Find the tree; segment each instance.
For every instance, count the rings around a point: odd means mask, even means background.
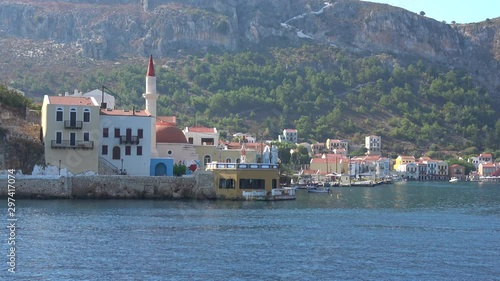
[[[422,16],[425,16],[426,13],[424,11],[420,11],[420,13],[418,13]]]

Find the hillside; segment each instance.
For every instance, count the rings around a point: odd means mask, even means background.
[[[383,135],[386,153],[421,153],[445,150],[453,154],[474,146],[477,150],[500,150],[500,126],[497,121],[500,115],[500,18],[473,24],[447,24],[387,5],[351,0],[332,1],[326,4],[322,1],[253,0],[182,1],[168,0],[115,0],[111,1],[83,0],[50,1],[8,0],[0,3],[0,53],[7,63],[0,66],[0,79],[38,99],[44,94],[92,90],[104,84],[117,95],[121,106],[142,106],[145,57],[152,52],[157,65],[161,66],[158,89],[162,93],[160,114],[177,114],[180,125],[205,124],[233,132],[244,130],[275,138],[283,127],[297,127],[302,133],[303,139],[323,141],[327,138],[346,138],[360,143],[365,134]]]
[[[36,113],[32,117],[25,109],[32,104],[30,100],[25,98],[17,92],[9,89],[4,85],[0,85],[0,155],[0,170],[13,169],[20,169],[24,173],[30,173],[34,165],[42,162],[43,148],[40,141],[40,126],[35,122],[38,116]]]

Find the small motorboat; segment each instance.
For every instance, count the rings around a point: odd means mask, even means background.
[[[449,181],[450,183],[457,182],[460,180],[456,177],[451,177]]]
[[[309,188],[308,191],[308,193],[329,193],[331,192],[330,188]]]

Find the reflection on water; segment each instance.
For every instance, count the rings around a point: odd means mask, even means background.
[[[426,183],[411,182],[373,187],[336,187],[330,194],[308,193],[304,190],[297,190],[297,200],[269,202],[235,201],[95,200],[20,200],[18,207],[18,245],[19,260],[16,280],[322,280],[496,280],[500,274],[498,263],[500,259],[500,186],[496,184],[458,183]],[[0,273],[0,280],[6,280],[5,271]]]

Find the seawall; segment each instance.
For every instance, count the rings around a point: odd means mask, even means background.
[[[14,184],[15,188],[15,193],[14,198],[33,198],[50,199],[63,198],[68,199],[72,198],[91,199],[192,199],[207,200],[216,199],[212,172],[195,172],[192,176],[182,177],[162,177],[140,176],[112,175],[79,176],[69,177],[37,178],[30,178],[29,176],[17,177]],[[7,197],[7,188],[2,188],[0,192],[0,197]],[[7,180],[5,179],[5,187],[7,187]]]

